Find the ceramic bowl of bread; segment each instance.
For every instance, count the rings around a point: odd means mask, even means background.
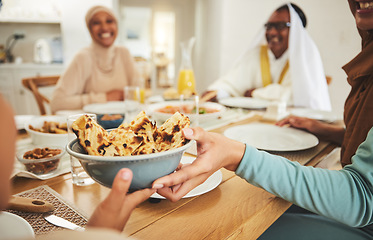
[[[174,172],[179,164],[185,150],[192,146],[192,141],[185,139],[182,133],[182,129],[189,127],[190,121],[188,117],[180,113],[176,113],[161,125],[157,127],[156,123],[151,121],[147,115],[142,111],[129,123],[123,123],[118,128],[110,130],[106,130],[87,115],[83,115],[73,123],[72,128],[78,138],[68,143],[67,148],[67,152],[78,159],[83,167],[90,177],[100,184],[110,188],[115,177],[118,171],[123,168],[128,168],[132,170],[133,174],[133,179],[130,187],[130,191],[134,191],[150,187],[154,180]]]
[[[28,120],[25,124],[25,129],[31,138],[34,145],[46,146],[50,145],[55,146],[65,147],[68,141],[67,126],[67,120],[65,116],[37,116]]]

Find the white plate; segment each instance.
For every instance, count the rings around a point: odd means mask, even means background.
[[[149,105],[147,112],[150,116],[156,120],[161,121],[165,121],[170,118],[173,114],[160,112],[157,110],[168,106],[180,106],[182,102],[178,101],[166,101],[164,102],[156,103]],[[197,119],[201,122],[214,119],[220,117],[225,110],[225,107],[220,104],[211,102],[205,102],[200,105],[200,107],[204,107],[217,110],[217,112],[211,113],[199,114]],[[182,105],[188,105],[192,106],[194,105],[194,101],[187,100],[182,103]],[[186,114],[190,119],[192,121],[196,119],[197,115],[195,114]]]
[[[98,103],[85,105],[83,108],[84,113],[85,112],[97,114],[116,114],[125,113],[125,105],[123,101],[110,101],[112,102],[102,103]]]
[[[235,107],[249,109],[265,109],[269,105],[270,101],[260,99],[245,97],[232,97],[228,98],[224,98],[219,100],[219,103],[229,107]]]
[[[333,122],[338,120],[342,120],[343,118],[342,116],[330,111],[324,111],[311,109],[301,108],[296,108],[291,110],[291,114],[297,116],[309,118],[324,121],[329,122]]]
[[[287,127],[281,127],[273,125],[268,124],[256,123],[251,124],[242,125],[230,128],[225,131],[224,135],[228,137],[248,144],[262,150],[273,151],[295,151],[308,149],[313,147],[317,145],[319,141],[317,137],[307,132],[293,128]]]
[[[208,192],[214,189],[221,183],[222,179],[222,174],[220,170],[218,170],[218,171],[211,175],[206,181],[195,188],[188,193],[182,198],[188,198],[200,195]],[[195,157],[183,156],[180,162],[184,164],[188,163],[192,163],[195,159]],[[156,193],[155,193],[150,197],[161,199],[165,199],[164,197]]]
[[[80,109],[78,110],[60,110],[55,113],[55,115],[62,116],[66,116],[66,117],[70,115],[74,115],[86,113],[82,110]]]
[[[16,115],[15,117],[15,121],[17,130],[20,130],[25,128],[25,123],[29,121],[30,119],[34,117],[34,115]]]
[[[19,216],[11,213],[5,212],[0,212],[0,240],[7,239],[5,240],[22,239],[34,239],[35,235],[33,230],[31,226],[26,220]]]

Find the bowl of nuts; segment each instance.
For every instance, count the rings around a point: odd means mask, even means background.
[[[27,148],[19,150],[16,155],[18,161],[22,163],[27,171],[40,176],[46,176],[52,174],[59,168],[60,164],[60,160],[66,152],[64,147],[54,146],[50,146],[46,147],[36,147],[32,149]]]
[[[67,120],[65,116],[37,116],[39,117],[34,117],[27,121],[25,125],[25,129],[31,138],[34,145],[42,146],[45,145],[51,145],[56,146],[65,147],[68,141],[67,126]]]

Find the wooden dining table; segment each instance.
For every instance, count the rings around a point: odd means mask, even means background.
[[[218,187],[206,193],[192,197],[182,199],[176,202],[165,200],[154,201],[148,200],[136,207],[132,214],[123,231],[125,235],[138,239],[215,239],[256,239],[290,207],[291,203],[286,201],[250,184],[230,171],[221,168],[222,180]],[[42,185],[47,185],[88,217],[92,214],[97,205],[106,197],[110,190],[96,183],[92,185],[81,187],[72,184],[71,174],[67,173],[44,181],[19,177],[12,178],[12,193],[16,194]],[[308,150],[286,153],[286,157],[291,160],[298,161],[304,165],[314,166],[337,146],[332,143],[320,142],[318,146]],[[261,115],[255,115],[249,118],[210,131],[222,133],[229,127],[256,122],[263,122]],[[308,158],[304,151],[315,151]],[[299,154],[307,157],[299,158]]]

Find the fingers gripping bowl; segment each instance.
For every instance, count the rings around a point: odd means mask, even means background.
[[[189,118],[179,113],[174,115],[161,126],[158,129],[155,124],[151,122],[143,111],[129,124],[125,123],[115,129],[108,132],[88,117],[83,117],[74,122],[73,128],[78,138],[70,142],[67,146],[67,152],[78,159],[87,173],[97,182],[107,187],[111,187],[114,178],[119,170],[123,168],[128,168],[132,170],[133,174],[133,179],[129,190],[134,191],[140,189],[151,187],[152,182],[158,178],[164,176],[173,172],[177,167],[185,150],[190,147],[193,143],[183,137],[181,130],[190,124]]]

